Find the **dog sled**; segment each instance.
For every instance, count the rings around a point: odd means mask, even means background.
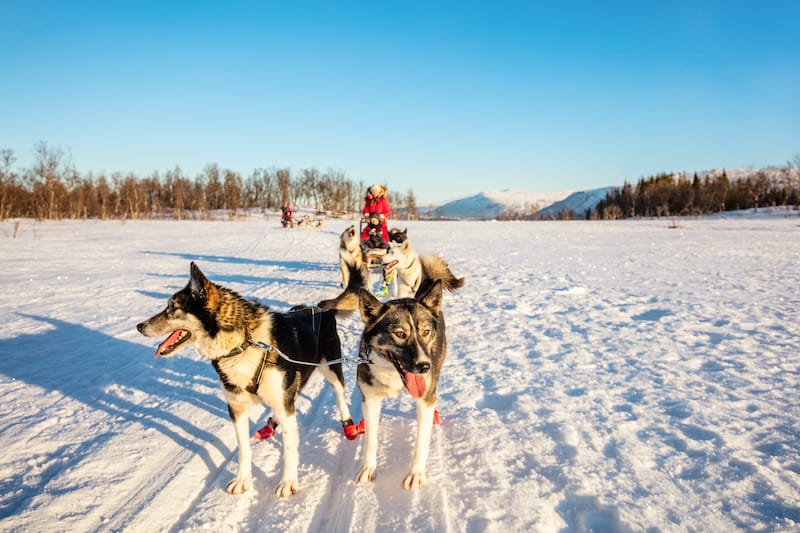
[[[380,280],[380,288],[376,292],[380,294],[388,295],[388,288],[384,273],[383,256],[387,253],[388,243],[382,238],[382,221],[376,212],[366,216],[362,217],[359,229],[359,233],[362,237],[361,245],[363,262],[367,267],[369,273],[368,286],[373,287],[377,284],[378,276]],[[369,238],[363,238],[365,234]]]

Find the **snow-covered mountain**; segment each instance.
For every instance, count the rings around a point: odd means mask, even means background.
[[[593,209],[602,200],[606,197],[607,193],[611,191],[614,187],[603,187],[591,190],[575,192],[564,199],[556,202],[542,209],[538,213],[538,217],[543,218],[555,218],[565,212],[570,211],[580,218],[588,210]]]
[[[483,192],[470,196],[452,200],[440,205],[423,206],[419,210],[421,215],[425,217],[455,219],[492,219],[510,213],[521,215],[534,213],[556,202],[564,199],[575,190],[545,191],[531,191],[516,189],[506,189],[498,191]]]

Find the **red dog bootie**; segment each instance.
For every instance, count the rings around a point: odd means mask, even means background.
[[[278,422],[271,417],[269,417],[266,425],[261,428],[255,432],[253,438],[258,441],[263,440],[270,438],[274,435],[275,429],[278,425]]]
[[[342,421],[343,430],[345,435],[348,440],[355,440],[359,434],[365,433],[365,420],[362,418],[357,426],[353,421],[352,418]],[[434,410],[433,424],[436,425],[440,424],[440,417],[438,409]]]
[[[346,420],[342,421],[343,432],[348,440],[352,440],[356,439],[358,435],[364,433],[364,423],[362,419],[359,425],[356,425],[351,417]]]

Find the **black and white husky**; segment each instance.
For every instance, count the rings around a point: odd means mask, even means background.
[[[164,310],[137,325],[137,330],[147,337],[168,336],[157,348],[155,356],[171,356],[181,348],[191,345],[205,358],[210,360],[220,379],[238,443],[238,473],[226,488],[230,494],[241,494],[252,487],[252,475],[248,407],[262,401],[270,406],[283,434],[283,475],[275,490],[277,497],[288,497],[298,490],[299,433],[295,410],[295,399],[316,368],[320,369],[335,391],[339,413],[347,438],[356,438],[353,424],[344,393],[344,379],[340,363],[324,365],[326,361],[340,360],[341,346],[336,326],[335,311],[324,311],[318,308],[303,308],[285,313],[272,312],[266,307],[245,299],[231,290],[210,282],[195,264],[191,262],[189,283],[169,299]],[[354,283],[357,287],[362,281],[356,276]]]
[[[351,284],[337,299],[321,302],[320,307],[347,310],[359,308],[364,325],[359,352],[360,363],[357,369],[357,384],[361,393],[365,425],[365,441],[363,461],[355,479],[359,483],[367,483],[374,479],[377,466],[378,428],[383,399],[389,396],[396,396],[406,390],[416,401],[417,433],[410,468],[402,483],[406,489],[418,488],[424,483],[436,403],[439,376],[446,354],[445,320],[441,311],[443,280],[428,278],[413,297],[393,300],[383,303],[362,287],[356,294]],[[464,285],[461,277],[458,287]]]

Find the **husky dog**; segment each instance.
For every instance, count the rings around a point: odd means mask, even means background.
[[[390,243],[388,250],[381,258],[384,266],[384,278],[391,281],[391,294],[392,298],[409,297],[417,293],[425,279],[439,279],[445,289],[452,292],[462,287],[464,282],[464,278],[456,278],[445,261],[437,255],[420,255],[412,248],[408,239],[404,237],[403,241]]]
[[[306,214],[299,220],[297,224],[298,227],[305,227],[308,229],[321,230],[324,223],[324,219],[312,219],[310,215]]]
[[[342,287],[348,287],[350,276],[350,267],[360,270],[363,263],[363,258],[359,233],[355,226],[351,225],[340,234],[339,253],[339,259],[342,278]]]
[[[404,242],[407,238],[407,229],[402,230],[402,231],[397,228],[391,228],[388,233],[389,235],[389,240],[391,244],[393,242],[398,244]]]
[[[295,410],[296,397],[315,369],[319,368],[335,391],[337,404],[345,433],[351,439],[358,434],[347,429],[354,427],[344,394],[344,381],[340,362],[325,367],[324,362],[340,359],[341,347],[336,327],[336,311],[324,311],[318,308],[302,308],[286,313],[271,312],[268,308],[243,298],[233,291],[209,281],[195,263],[191,263],[189,283],[170,298],[163,311],[137,325],[137,330],[147,337],[168,336],[157,348],[155,356],[170,356],[185,346],[193,345],[203,358],[209,359],[219,376],[238,443],[238,473],[227,486],[227,492],[240,495],[252,487],[252,475],[248,407],[263,401],[272,408],[274,419],[279,422],[283,433],[283,474],[275,492],[278,497],[286,497],[296,493],[298,486],[299,434]],[[362,280],[356,275],[353,286],[358,287]]]
[[[362,287],[356,294],[352,283],[337,299],[319,303],[324,308],[354,309],[357,305],[365,326],[360,344],[359,357],[363,362],[357,368],[357,384],[361,393],[366,443],[362,465],[356,476],[357,483],[367,483],[374,479],[377,464],[378,428],[383,398],[398,395],[405,389],[416,399],[417,432],[411,466],[402,484],[407,489],[419,488],[425,481],[425,474],[434,418],[437,386],[446,351],[445,321],[441,309],[443,283],[441,279],[427,279],[414,297],[395,300],[383,303]]]

